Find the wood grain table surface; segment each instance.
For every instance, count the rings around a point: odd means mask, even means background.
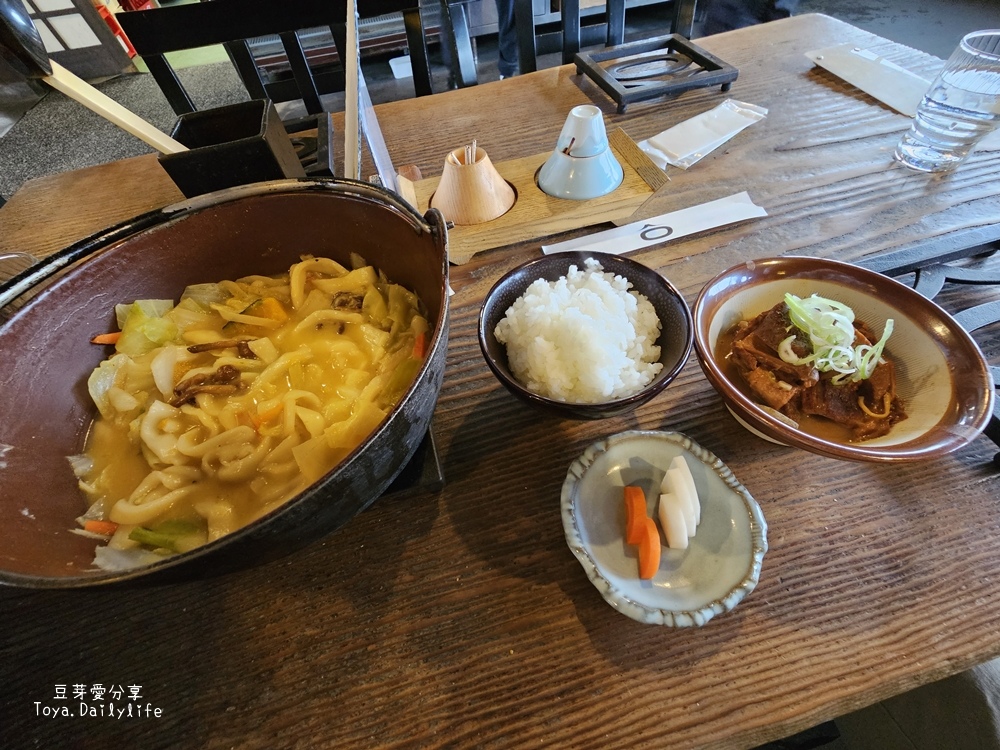
[[[1000,482],[986,437],[941,460],[907,465],[848,464],[764,442],[739,427],[706,381],[694,356],[665,393],[627,417],[578,423],[539,413],[512,398],[489,373],[476,342],[477,313],[484,294],[502,273],[541,252],[534,241],[489,251],[454,269],[448,366],[433,424],[446,481],[443,489],[388,496],[319,543],[271,564],[182,584],[87,592],[0,590],[0,743],[5,747],[393,747],[502,748],[551,747],[753,747],[1000,655]],[[731,98],[767,107],[769,115],[687,171],[671,168],[669,181],[642,210],[650,216],[747,190],[769,216],[644,249],[633,256],[673,280],[691,304],[708,278],[739,261],[789,253],[853,260],[1000,223],[1000,152],[980,151],[950,177],[919,175],[894,164],[891,153],[909,120],[808,62],[806,50],[852,42],[929,77],[942,61],[823,16],[809,15],[695,41],[741,71],[730,92],[703,90],[632,106],[621,116],[603,92],[569,66],[376,108],[395,164],[416,164],[426,176],[439,174],[446,153],[475,139],[497,162],[550,149],[570,107],[592,102],[637,141]],[[676,629],[638,624],[604,603],[565,543],[559,511],[560,488],[570,464],[591,442],[628,429],[679,430],[722,458],[764,509],[770,546],[758,586],[741,605],[702,628]],[[0,251],[26,251],[42,257],[104,227],[182,198],[152,155],[30,181],[0,211]],[[135,685],[160,717],[45,719],[37,707],[55,705],[56,685]],[[946,300],[958,306],[968,302],[961,291]]]

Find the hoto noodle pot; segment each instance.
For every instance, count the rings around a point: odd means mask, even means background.
[[[130,220],[69,247],[0,286],[0,529],[0,583],[33,588],[72,588],[140,580],[156,582],[216,573],[275,558],[337,529],[380,496],[416,453],[429,428],[443,378],[448,336],[448,272],[445,221],[435,208],[422,217],[392,192],[360,182],[324,179],[278,181],[234,188],[202,196]],[[70,532],[87,505],[66,457],[80,453],[96,410],[87,391],[87,378],[109,351],[88,342],[94,334],[115,329],[114,305],[141,299],[177,299],[187,285],[255,275],[283,273],[304,254],[330,257],[349,266],[352,252],[416,294],[426,306],[431,330],[426,359],[410,387],[379,427],[356,449],[318,481],[269,514],[213,542],[154,564],[117,574],[93,568],[95,541]]]

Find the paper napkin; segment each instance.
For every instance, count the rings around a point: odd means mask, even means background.
[[[768,112],[765,108],[731,99],[727,99],[712,109],[678,124],[638,144],[662,170],[669,164],[686,169],[748,126],[764,118]]]

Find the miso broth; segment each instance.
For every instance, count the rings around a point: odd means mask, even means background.
[[[114,354],[93,372],[87,385],[100,412],[87,437],[86,460],[73,462],[90,507],[79,520],[85,531],[107,537],[110,550],[134,551],[137,564],[149,561],[151,556],[187,551],[241,527],[287,501],[330,470],[367,438],[409,388],[425,357],[429,331],[422,305],[413,293],[391,282],[358,258],[351,270],[330,259],[306,257],[277,278],[258,276],[189,287],[178,302],[146,300],[117,307],[121,333]]]

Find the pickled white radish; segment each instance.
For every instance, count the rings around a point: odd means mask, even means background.
[[[700,524],[701,516],[701,505],[694,479],[689,467],[683,455],[678,455],[671,461],[670,468],[677,469],[682,476],[695,507],[695,514],[696,524]]]
[[[664,493],[659,496],[658,514],[661,526],[667,539],[668,547],[672,549],[686,549],[688,545],[688,533],[681,499],[672,493]]]
[[[678,467],[668,469],[664,484],[669,485],[667,491],[677,496],[684,514],[688,536],[694,536],[697,525],[696,507],[698,503],[696,493],[692,493],[683,473]]]

